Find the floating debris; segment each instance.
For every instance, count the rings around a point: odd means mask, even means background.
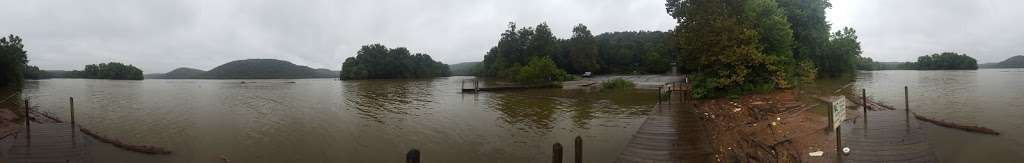
[[[985,134],[994,135],[1000,135],[1000,133],[993,130],[989,128],[978,126],[970,126],[955,124],[955,123],[932,119],[918,115],[915,112],[914,116],[918,119],[924,121],[929,122],[936,125],[949,128],[957,129],[965,131]]]

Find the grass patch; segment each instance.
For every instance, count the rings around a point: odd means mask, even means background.
[[[620,78],[616,78],[609,80],[602,83],[601,85],[603,89],[607,89],[612,90],[619,89],[634,88],[636,84],[630,81]]]

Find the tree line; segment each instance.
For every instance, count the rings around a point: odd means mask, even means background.
[[[635,74],[664,73],[668,71],[677,56],[674,48],[671,48],[669,32],[648,31],[604,33],[594,36],[588,28],[582,24],[574,26],[571,37],[567,39],[562,39],[555,37],[546,23],[541,23],[532,27],[517,27],[516,23],[510,22],[507,29],[501,34],[497,45],[493,47],[486,53],[478,75],[489,77],[495,77],[522,83],[541,83],[572,79],[574,74],[582,74],[586,72],[597,74]],[[551,69],[548,71],[534,71],[530,69]]]
[[[127,80],[144,80],[143,71],[136,67],[132,65],[128,65],[116,62],[110,62],[108,63],[93,64],[85,65],[84,70],[75,70],[67,73],[64,77],[67,78],[76,78],[99,79]]]
[[[768,91],[777,88],[789,88],[801,83],[809,83],[819,77],[838,77],[850,75],[854,72],[861,51],[855,30],[851,28],[844,28],[833,33],[829,32],[831,27],[825,19],[825,9],[832,5],[824,0],[666,0],[666,11],[676,19],[678,24],[674,33],[681,57],[680,62],[694,67],[692,95],[696,98],[739,95],[748,92]]]
[[[860,58],[857,68],[860,70],[869,70],[867,71],[876,70],[974,70],[979,68],[977,60],[965,54],[961,54],[954,52],[945,52],[941,53],[937,53],[918,57],[917,62],[876,62],[869,58]]]
[[[451,73],[447,65],[433,60],[429,55],[421,53],[411,54],[409,50],[403,47],[390,49],[380,44],[363,45],[355,57],[349,57],[342,63],[341,80],[374,79],[401,78],[418,78],[433,77],[450,76]]]

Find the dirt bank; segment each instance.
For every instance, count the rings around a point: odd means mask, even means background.
[[[716,160],[723,162],[830,162],[834,153],[834,134],[824,129],[828,128],[828,119],[824,104],[813,100],[800,98],[795,90],[781,90],[770,93],[749,95],[734,99],[710,99],[697,101],[698,111],[712,136],[711,140]],[[825,156],[809,156],[808,152],[825,151]]]

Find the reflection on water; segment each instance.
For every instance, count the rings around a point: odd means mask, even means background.
[[[99,162],[213,162],[224,156],[238,162],[401,162],[406,151],[415,147],[424,152],[424,162],[540,162],[549,160],[551,143],[569,144],[575,136],[583,136],[585,143],[586,162],[609,162],[614,160],[655,102],[654,91],[633,90],[617,92],[601,92],[580,90],[543,89],[472,94],[460,94],[459,85],[464,77],[428,79],[348,81],[324,79],[292,80],[161,80],[127,81],[64,79],[33,81],[25,92],[41,110],[51,112],[60,117],[68,117],[67,97],[75,97],[78,122],[93,130],[125,141],[166,147],[175,153],[168,156],[149,156],[135,154],[100,145],[93,146]]]
[[[902,109],[904,94],[903,87],[908,85],[911,110],[925,116],[967,125],[977,125],[991,128],[1003,134],[998,136],[993,136],[963,132],[930,125],[926,126],[932,146],[936,148],[938,156],[944,161],[953,162],[1014,162],[1024,159],[1024,117],[1024,101],[1019,100],[1024,98],[1024,69],[983,69],[975,71],[884,71],[864,72],[858,73],[857,87],[866,89],[871,98]]]

